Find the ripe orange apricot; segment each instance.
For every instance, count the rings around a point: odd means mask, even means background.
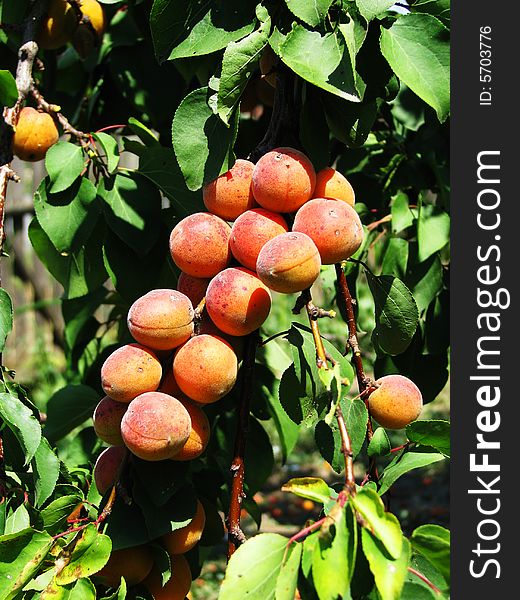
[[[162,536],[161,540],[169,555],[180,555],[189,551],[200,541],[205,525],[206,518],[204,509],[201,502],[197,500],[197,508],[192,520],[188,525]]]
[[[182,448],[171,460],[182,461],[193,460],[202,454],[208,445],[210,437],[210,426],[208,418],[202,409],[186,399],[179,399],[190,415],[191,423],[191,430],[188,439]]]
[[[128,344],[114,351],[105,361],[101,369],[101,381],[104,392],[113,399],[120,402],[130,402],[137,396],[143,393],[157,390],[161,380],[162,372],[161,364],[154,353],[144,346],[137,344]]]
[[[136,585],[144,581],[151,571],[153,566],[153,555],[151,550],[144,545],[112,551],[109,559],[106,565],[99,571],[96,574],[105,584],[111,587],[119,587],[121,577],[124,577],[128,586]]]
[[[21,110],[13,137],[12,146],[13,154],[25,161],[35,162],[43,159],[48,149],[58,141],[59,137],[58,130],[52,117],[47,113],[40,112],[31,107],[25,107]]]
[[[230,344],[223,339],[213,336],[204,334],[195,336],[178,349],[175,355],[173,363],[174,377],[182,391],[192,400],[204,404],[215,402],[230,392],[236,381],[238,364],[236,356]]]
[[[96,0],[82,0],[81,5],[81,11],[87,19],[83,18],[79,24],[73,36],[72,43],[81,58],[86,59],[95,47],[100,45],[101,39],[105,30],[106,22],[104,11],[102,5]]]
[[[312,197],[316,180],[316,175],[312,163],[303,153],[295,149],[282,147],[267,153],[258,160],[253,171],[252,181],[253,185],[253,193],[256,200],[263,208],[276,212],[293,212],[297,210]]]
[[[174,262],[182,271],[194,277],[207,278],[212,277],[227,266],[231,258],[231,253],[229,247],[229,240],[231,229],[228,224],[217,216],[207,213],[196,213],[181,220],[174,228],[170,237],[170,251]]]
[[[382,377],[376,381],[379,387],[370,394],[369,401],[369,411],[372,417],[383,427],[390,429],[402,429],[419,417],[423,404],[422,395],[418,387],[409,378],[396,374]]]
[[[50,0],[46,17],[43,19],[38,37],[38,43],[41,49],[56,49],[64,45],[70,41],[78,25],[78,20],[74,11],[69,3],[65,0]]]
[[[313,198],[327,198],[341,200],[353,206],[355,203],[355,193],[349,181],[338,171],[330,167],[326,167],[317,173],[316,178],[316,185],[314,191]]]
[[[93,472],[93,477],[97,488],[100,494],[104,495],[116,482],[120,466],[127,452],[126,446],[111,446],[101,452],[96,461]]]
[[[135,301],[129,309],[127,322],[130,333],[136,341],[155,350],[170,350],[187,341],[193,332],[193,321],[194,313],[192,304],[188,297],[177,290],[165,289],[157,289],[149,292]]]
[[[82,0],[81,5],[81,12],[89,18],[91,25],[99,38],[102,36],[105,30],[106,24],[106,20],[104,10],[101,4],[96,0]]]
[[[208,211],[220,217],[225,220],[233,220],[256,204],[252,192],[251,184],[254,165],[252,162],[242,159],[237,159],[232,168],[214,180],[203,187],[203,201]]]
[[[210,317],[216,326],[227,334],[237,336],[244,336],[259,328],[268,317],[271,306],[271,295],[269,290],[253,271],[241,267],[226,269],[214,277],[209,284],[206,294],[206,309]]]
[[[364,236],[361,221],[355,210],[349,204],[330,199],[318,198],[308,202],[297,211],[294,221],[293,231],[304,233],[312,239],[319,251],[322,264],[334,264],[346,259],[353,255],[361,245]]]
[[[206,312],[203,317],[203,318],[198,327],[198,334],[206,334],[222,338],[231,345],[239,361],[240,361],[243,355],[244,347],[244,336],[233,336],[227,334],[217,327]]]
[[[127,403],[117,402],[106,395],[98,404],[95,409],[93,416],[93,421],[94,429],[98,437],[105,442],[113,446],[123,446],[124,444],[121,434],[121,420],[128,407]]]
[[[192,303],[193,307],[196,307],[205,296],[206,290],[211,278],[200,278],[194,277],[183,272],[181,272],[178,278],[177,285],[177,290],[187,296]]]
[[[265,285],[272,290],[284,293],[293,293],[301,291],[311,286],[320,274],[321,262],[318,249],[310,237],[303,233],[297,232],[288,232],[274,238],[265,244],[259,254],[256,265],[258,276]]]
[[[253,271],[256,269],[256,263],[260,250],[266,242],[280,234],[288,231],[288,227],[286,221],[280,214],[260,208],[256,208],[245,212],[237,218],[232,227],[230,241],[230,247],[234,257],[244,266]]]
[[[191,431],[191,421],[189,413],[179,400],[161,392],[147,392],[134,399],[123,417],[121,424],[121,431],[124,443],[131,452],[143,460],[154,461],[163,460],[171,458],[182,448],[188,439]]]
[[[153,596],[155,600],[184,600],[189,593],[192,581],[192,575],[187,559],[182,555],[170,555],[172,576],[168,582],[163,586],[160,573],[155,567],[143,583]]]

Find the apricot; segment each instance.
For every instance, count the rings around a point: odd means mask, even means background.
[[[73,36],[72,43],[79,56],[84,59],[91,53],[94,48],[100,44],[106,25],[106,21],[104,11],[102,5],[96,0],[82,0],[81,5],[81,11],[84,17],[79,24]]]
[[[161,540],[169,555],[180,555],[185,553],[192,549],[201,539],[205,525],[206,518],[204,508],[200,501],[197,501],[197,508],[192,520],[188,525],[162,536]]]
[[[131,452],[143,460],[154,461],[172,458],[176,453],[180,451],[188,439],[191,431],[191,421],[189,413],[179,400],[161,392],[147,392],[134,399],[123,417],[121,424],[121,431],[124,443]]]
[[[106,27],[106,20],[104,10],[101,4],[96,0],[82,0],[81,5],[81,11],[89,20],[91,25],[98,37],[102,36]]]
[[[181,400],[180,396],[184,396],[177,383],[174,376],[173,371],[173,366],[165,371],[166,373],[162,381],[158,390],[163,393],[167,394]]]
[[[361,245],[364,236],[361,221],[354,208],[344,202],[329,199],[319,198],[310,201],[300,208],[296,214],[293,226],[293,231],[306,234],[313,240],[320,254],[322,264],[332,264],[337,263],[352,256]]]
[[[352,206],[355,204],[355,193],[349,181],[338,171],[330,167],[326,167],[317,173],[316,178],[316,183],[314,191],[313,198],[327,198],[344,201]]]
[[[182,448],[171,460],[182,461],[193,460],[202,454],[208,445],[210,437],[210,426],[208,418],[202,409],[188,400],[183,400],[179,399],[190,415],[191,423],[191,430],[188,439]]]
[[[196,213],[181,220],[174,228],[170,237],[170,251],[174,262],[182,271],[194,277],[211,278],[227,266],[231,258],[231,253],[229,247],[230,227],[223,219],[208,213]]]
[[[115,401],[106,395],[98,404],[95,409],[93,416],[93,421],[94,429],[98,437],[105,442],[113,446],[123,446],[124,444],[121,434],[121,421],[123,416],[127,409],[128,405],[124,403]]]
[[[178,349],[175,355],[173,363],[174,377],[182,392],[194,401],[204,404],[215,402],[227,394],[234,386],[237,376],[237,358],[230,344],[223,339],[218,337],[203,334],[195,336]]]
[[[145,545],[122,549],[112,551],[109,560],[101,570],[96,573],[96,577],[99,577],[105,585],[112,587],[119,587],[121,577],[123,576],[128,586],[136,585],[144,581],[152,570],[153,564],[153,555],[151,550],[147,547]]]
[[[241,360],[244,349],[244,336],[233,336],[227,334],[217,327],[206,312],[203,317],[203,318],[198,327],[198,334],[206,334],[218,337],[220,337],[230,344],[237,356],[237,360]]]
[[[143,583],[143,584],[153,596],[155,600],[184,600],[188,594],[192,583],[192,575],[187,559],[182,555],[175,555],[170,556],[172,573],[171,577],[163,587],[160,572],[155,567]]]
[[[210,317],[216,326],[227,334],[237,336],[244,336],[259,328],[269,315],[271,304],[271,295],[269,290],[253,271],[241,267],[226,269],[214,277],[209,284],[206,294],[206,309]]]
[[[258,276],[265,285],[272,290],[284,293],[293,293],[301,291],[311,286],[320,274],[321,262],[318,249],[310,237],[300,232],[287,232],[276,237],[265,244],[259,254],[256,265]]]
[[[116,483],[120,466],[128,450],[123,446],[111,446],[101,452],[96,461],[93,472],[93,476],[97,489],[102,496]]]
[[[135,301],[129,309],[127,323],[131,335],[140,343],[155,350],[169,350],[177,347],[189,339],[193,332],[193,321],[194,313],[192,304],[189,298],[178,290],[164,289],[157,289],[149,292]]]
[[[280,214],[260,208],[256,208],[248,211],[239,216],[234,223],[231,230],[230,245],[233,256],[244,266],[253,271],[256,269],[256,262],[260,251],[266,242],[280,234],[288,231],[288,227],[286,221]]]
[[[203,187],[203,201],[208,211],[220,217],[225,220],[233,220],[243,213],[247,210],[255,206],[255,201],[253,195],[251,186],[254,164],[247,160],[241,159],[237,159],[232,168],[214,180]]]
[[[187,296],[192,303],[193,307],[196,307],[205,296],[206,290],[211,278],[200,278],[194,277],[183,272],[181,272],[177,282],[177,290]]]
[[[408,424],[417,419],[421,411],[423,403],[421,391],[409,378],[396,374],[382,377],[375,382],[379,387],[372,392],[368,401],[370,414],[381,426],[390,429],[401,429],[407,426]]]
[[[252,176],[253,193],[256,200],[263,208],[276,212],[293,212],[297,210],[312,197],[316,180],[316,175],[312,163],[302,152],[291,148],[277,148],[261,157],[256,164]]]
[[[128,344],[114,351],[105,361],[101,369],[101,381],[103,389],[108,396],[117,401],[127,403],[132,401],[137,396],[143,393],[157,390],[162,376],[162,367],[155,354],[147,348],[138,344]]]
[[[57,142],[59,138],[59,134],[53,118],[47,113],[40,112],[31,107],[24,107],[20,113],[13,137],[12,146],[13,154],[25,161],[35,162],[43,159],[49,148]]]
[[[65,0],[51,0],[49,4],[46,17],[43,19],[38,37],[38,43],[41,49],[56,49],[64,45],[70,41],[78,25],[78,20],[74,11],[70,4]]]

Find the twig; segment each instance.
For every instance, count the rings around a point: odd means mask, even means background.
[[[87,134],[73,127],[65,116],[60,111],[60,107],[56,105],[48,103],[34,85],[33,86],[30,91],[40,109],[49,114],[56,120],[59,122],[64,132],[77,138],[81,145],[85,146],[90,143],[90,136]]]
[[[294,314],[298,314],[305,305],[316,349],[316,361],[318,368],[328,369],[327,356],[323,343],[318,324],[318,318],[332,311],[323,311],[323,309],[318,309],[313,303],[309,287],[308,289],[304,290],[298,298],[292,311]],[[332,318],[329,313],[325,315]]]
[[[345,468],[345,479],[344,490],[349,495],[355,494],[356,490],[353,461],[353,455],[351,441],[346,425],[340,404],[338,403],[336,410],[336,417],[342,442],[342,446],[341,450],[344,456]]]

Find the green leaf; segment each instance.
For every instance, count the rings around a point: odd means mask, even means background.
[[[379,480],[380,486],[378,493],[382,496],[393,485],[398,478],[411,470],[427,466],[434,463],[445,459],[445,455],[438,453],[409,451],[395,458],[384,470]]]
[[[447,581],[450,581],[450,531],[438,525],[428,524],[420,526],[414,530],[410,539],[413,549],[418,552],[434,565]]]
[[[323,479],[312,477],[302,477],[300,478],[293,478],[283,485],[281,489],[282,491],[289,492],[301,497],[306,498],[319,503],[324,504],[329,500],[331,495],[329,487]]]
[[[46,500],[50,497],[57,483],[60,471],[60,462],[58,458],[51,448],[47,440],[43,436],[32,461],[32,468],[33,472],[35,497],[34,504],[36,508],[41,507]]]
[[[50,180],[50,186],[49,191],[52,193],[62,192],[70,186],[82,172],[84,168],[84,161],[83,152],[81,147],[69,142],[59,141],[47,151],[45,158],[45,164]]]
[[[121,583],[117,590],[112,594],[103,597],[102,600],[124,600],[127,596],[127,590],[126,583],[124,578],[122,578]]]
[[[400,600],[401,596],[401,592],[406,578],[410,554],[410,544],[406,538],[402,538],[402,549],[397,558],[394,558],[387,553],[386,549],[379,539],[378,539],[366,529],[362,529],[362,542],[363,550],[368,560],[372,572],[374,576],[377,588],[382,600]]]
[[[285,0],[286,3],[290,11],[297,17],[309,25],[315,27],[321,22],[323,22],[333,1],[334,0]]]
[[[30,518],[29,514],[27,510],[22,503],[14,512],[9,515],[6,521],[5,528],[5,534],[12,534],[21,531],[30,527]]]
[[[376,327],[373,332],[373,342],[386,353],[393,355],[400,354],[405,351],[410,344],[417,328],[419,317],[417,306],[411,292],[401,280],[395,277],[386,275],[375,276],[366,270],[367,280],[375,302],[375,309]]]
[[[70,349],[73,349],[78,344],[90,341],[90,337],[85,338],[85,331],[87,331],[87,335],[91,335],[91,325],[97,330],[99,324],[97,320],[94,316],[95,311],[103,304],[109,292],[105,287],[100,287],[99,289],[85,296],[71,300],[62,300],[62,311],[65,322],[65,329],[64,331],[65,339]]]
[[[102,132],[92,134],[93,138],[99,143],[104,153],[107,164],[108,172],[113,173],[117,167],[119,162],[119,150],[117,141],[114,137],[103,132]]]
[[[391,7],[395,4],[394,0],[355,0],[357,6],[361,14],[369,21],[380,15],[385,12]]]
[[[392,221],[391,221],[393,233],[398,233],[412,225],[414,220],[414,215],[410,209],[408,196],[404,192],[399,192],[392,200],[391,211]]]
[[[405,583],[401,593],[400,600],[439,600],[439,596],[430,589],[409,581],[405,581]]]
[[[53,542],[52,537],[46,533],[29,528],[16,533],[0,536],[0,597],[5,600],[11,600],[19,596],[19,592],[36,573],[44,560]]]
[[[388,435],[386,431],[383,427],[378,427],[374,432],[371,440],[369,444],[367,449],[367,453],[369,457],[376,456],[382,456],[386,455],[390,452],[391,448],[391,444]]]
[[[0,393],[0,417],[13,433],[17,439],[24,453],[26,466],[30,462],[39,447],[41,438],[41,426],[31,410],[16,396],[6,393]]]
[[[416,0],[411,6],[411,12],[427,13],[436,17],[446,25],[449,27],[450,19],[450,0]]]
[[[398,278],[404,278],[406,274],[409,251],[409,245],[407,240],[397,237],[393,237],[388,240],[388,244],[385,250],[383,260],[381,267],[381,273],[387,275],[392,275]]]
[[[179,2],[175,0],[155,0],[150,15],[150,24],[156,56],[159,62],[208,54],[224,48],[230,43],[242,38],[253,30],[255,15],[254,9],[256,2],[235,0],[217,4],[209,0]]]
[[[89,386],[78,384],[70,384],[59,390],[50,398],[47,407],[47,418],[44,429],[44,433],[49,441],[54,442],[62,438],[79,425],[92,416],[93,411],[100,399],[98,392]]]
[[[278,398],[279,381],[276,381],[273,394],[267,392],[267,408],[273,420],[279,436],[283,459],[284,463],[294,448],[298,439],[299,431],[299,426],[290,418],[281,405]],[[263,386],[262,391],[266,392],[265,386]]]
[[[174,151],[188,188],[194,191],[200,189],[204,183],[211,181],[230,168],[234,161],[231,150],[235,139],[236,133],[237,118],[236,114],[231,124],[227,127],[210,107],[208,101],[212,92],[209,88],[205,87],[193,91],[185,97],[179,106],[175,114],[172,125],[172,138]]]
[[[266,533],[255,536],[242,545],[238,549],[232,556],[229,562],[219,596],[219,600],[242,600],[246,597],[250,600],[262,600],[275,597],[277,579],[281,569],[284,556],[287,547],[288,539],[278,534]]]
[[[151,130],[137,119],[131,116],[128,120],[128,125],[135,135],[137,135],[142,142],[148,147],[160,146],[160,142],[152,130]]]
[[[12,330],[13,324],[13,310],[11,298],[7,292],[2,288],[0,288],[0,353],[4,351],[6,339]]]
[[[8,107],[12,107],[16,102],[18,98],[18,90],[16,85],[16,81],[12,74],[7,70],[2,69],[0,72],[0,106]]]
[[[76,493],[58,497],[54,500],[40,512],[43,520],[44,527],[50,534],[54,534],[62,529],[67,527],[67,518],[83,499],[80,493]]]
[[[424,421],[416,421],[410,424],[406,428],[406,434],[408,439],[413,442],[434,448],[449,458],[450,456],[450,422],[442,420],[428,420]]]
[[[286,558],[280,570],[276,583],[275,596],[276,600],[294,600],[298,579],[298,574],[303,548],[303,544],[295,543],[288,550]]]
[[[440,121],[444,122],[450,111],[450,51],[449,32],[439,20],[429,14],[406,14],[397,19],[389,29],[382,29],[381,38],[381,51],[396,74],[410,89],[427,103],[434,108]]]
[[[450,217],[446,212],[431,205],[422,205],[419,214],[417,228],[418,250],[418,261],[424,261],[437,251],[441,249],[449,242],[450,230]]]
[[[430,304],[443,289],[443,269],[440,258],[437,253],[425,261],[421,263],[413,265],[406,279],[406,282],[412,293],[416,302],[420,314],[428,308]]]
[[[40,600],[96,600],[96,589],[92,582],[88,579],[80,579],[69,584],[61,586],[54,578],[40,596]]]

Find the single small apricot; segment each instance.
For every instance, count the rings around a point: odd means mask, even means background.
[[[162,367],[155,354],[147,348],[138,344],[128,344],[114,351],[105,361],[101,369],[101,383],[106,394],[116,401],[128,403],[140,394],[157,390],[162,376]]]
[[[98,404],[95,409],[93,416],[93,423],[96,434],[99,438],[108,444],[114,446],[123,446],[124,444],[121,434],[121,420],[126,411],[128,406],[126,403],[118,402],[107,396],[105,396]]]
[[[47,113],[40,112],[31,107],[24,107],[20,113],[13,137],[12,146],[13,154],[22,160],[33,162],[41,160],[44,158],[49,148],[57,142],[59,138],[58,130],[52,117]]]
[[[171,459],[177,461],[186,461],[195,459],[203,453],[209,443],[210,435],[210,426],[208,418],[204,411],[193,403],[188,400],[178,398],[189,413],[191,421],[191,431],[188,438],[182,449]]]
[[[197,500],[197,508],[192,520],[188,525],[162,536],[161,540],[169,555],[180,555],[185,553],[192,549],[201,539],[205,525],[206,518],[204,509],[201,502]]]
[[[223,339],[213,336],[202,334],[193,337],[176,351],[173,363],[174,377],[182,392],[194,401],[204,404],[215,402],[230,392],[236,382],[238,365],[236,356],[230,344]]]
[[[103,7],[97,0],[82,0],[81,5],[81,11],[89,20],[91,25],[98,37],[102,36],[106,27],[106,19]]]
[[[137,342],[155,350],[169,350],[179,346],[190,338],[193,332],[193,321],[194,313],[192,304],[189,298],[178,290],[164,289],[157,289],[149,292],[135,301],[129,309],[127,322],[130,333]]]
[[[244,336],[234,336],[227,334],[217,327],[206,312],[203,316],[202,320],[199,324],[198,329],[198,334],[206,334],[222,338],[231,345],[239,361],[242,359],[244,348]]]
[[[378,386],[371,394],[368,401],[370,415],[383,427],[390,429],[402,429],[418,418],[422,409],[423,401],[421,392],[414,382],[406,377],[398,374],[383,376],[375,382]]]
[[[255,205],[255,201],[253,195],[251,186],[254,164],[247,160],[241,159],[237,159],[232,168],[214,180],[203,187],[203,201],[208,211],[221,218],[230,221],[235,219],[240,215]]]
[[[364,237],[363,228],[359,217],[354,208],[346,203],[331,199],[317,198],[308,202],[297,211],[294,221],[293,231],[304,233],[312,239],[319,251],[322,264],[334,264],[346,259],[353,255],[361,245]]]
[[[141,459],[151,461],[165,460],[171,458],[180,451],[188,439],[191,431],[191,421],[189,413],[179,400],[161,392],[147,392],[134,399],[123,417],[121,424],[121,432],[125,444],[130,451]]]
[[[289,213],[297,210],[312,197],[316,180],[316,175],[312,163],[302,152],[291,148],[278,148],[267,153],[258,160],[253,171],[252,181],[255,200],[265,209],[281,213]]]
[[[293,293],[305,290],[312,285],[319,275],[321,266],[319,251],[310,237],[303,233],[297,232],[289,232],[280,235],[267,242],[260,252],[257,261],[256,269],[259,277],[264,284],[272,290],[283,293]]]
[[[314,191],[313,198],[327,198],[344,201],[352,206],[355,204],[355,193],[349,181],[338,171],[330,167],[326,167],[317,173],[316,178],[316,185]]]
[[[121,464],[127,452],[126,446],[111,446],[101,452],[96,461],[93,471],[93,476],[97,489],[102,496],[116,483]]]
[[[241,267],[226,269],[214,277],[209,284],[206,294],[206,309],[211,319],[219,329],[230,335],[239,336],[247,335],[260,327],[268,317],[271,306],[271,295],[269,290],[253,271]]]
[[[192,575],[187,559],[182,555],[170,555],[172,576],[163,587],[162,582],[161,575],[157,568],[153,568],[150,574],[145,580],[143,584],[153,596],[155,600],[184,600],[189,593],[192,581]]]
[[[253,271],[256,270],[256,262],[260,251],[266,242],[280,234],[288,231],[288,227],[286,221],[280,214],[260,208],[256,208],[248,211],[239,216],[234,223],[231,230],[230,247],[234,257],[244,266]]]
[[[104,11],[102,5],[96,0],[82,0],[81,5],[81,10],[83,17],[74,33],[71,43],[81,58],[84,59],[88,57],[94,49],[100,45],[106,25],[106,21]]]
[[[78,19],[72,7],[67,0],[51,0],[48,7],[47,14],[43,19],[37,41],[40,47],[47,50],[56,49],[71,41],[73,35],[78,25]]]
[[[183,272],[181,272],[178,278],[177,285],[177,290],[187,296],[190,300],[194,308],[196,308],[205,295],[207,287],[210,281],[210,278],[200,278],[194,277]]]
[[[229,247],[230,227],[224,220],[210,213],[196,213],[181,220],[174,228],[170,237],[170,251],[174,262],[182,271],[194,277],[209,278],[214,276],[228,265],[231,259],[231,253]]]
[[[94,575],[100,578],[105,585],[112,587],[118,587],[123,576],[128,586],[136,585],[144,581],[152,570],[153,564],[153,552],[146,546],[142,545],[113,551],[112,552],[108,561],[104,567]]]

